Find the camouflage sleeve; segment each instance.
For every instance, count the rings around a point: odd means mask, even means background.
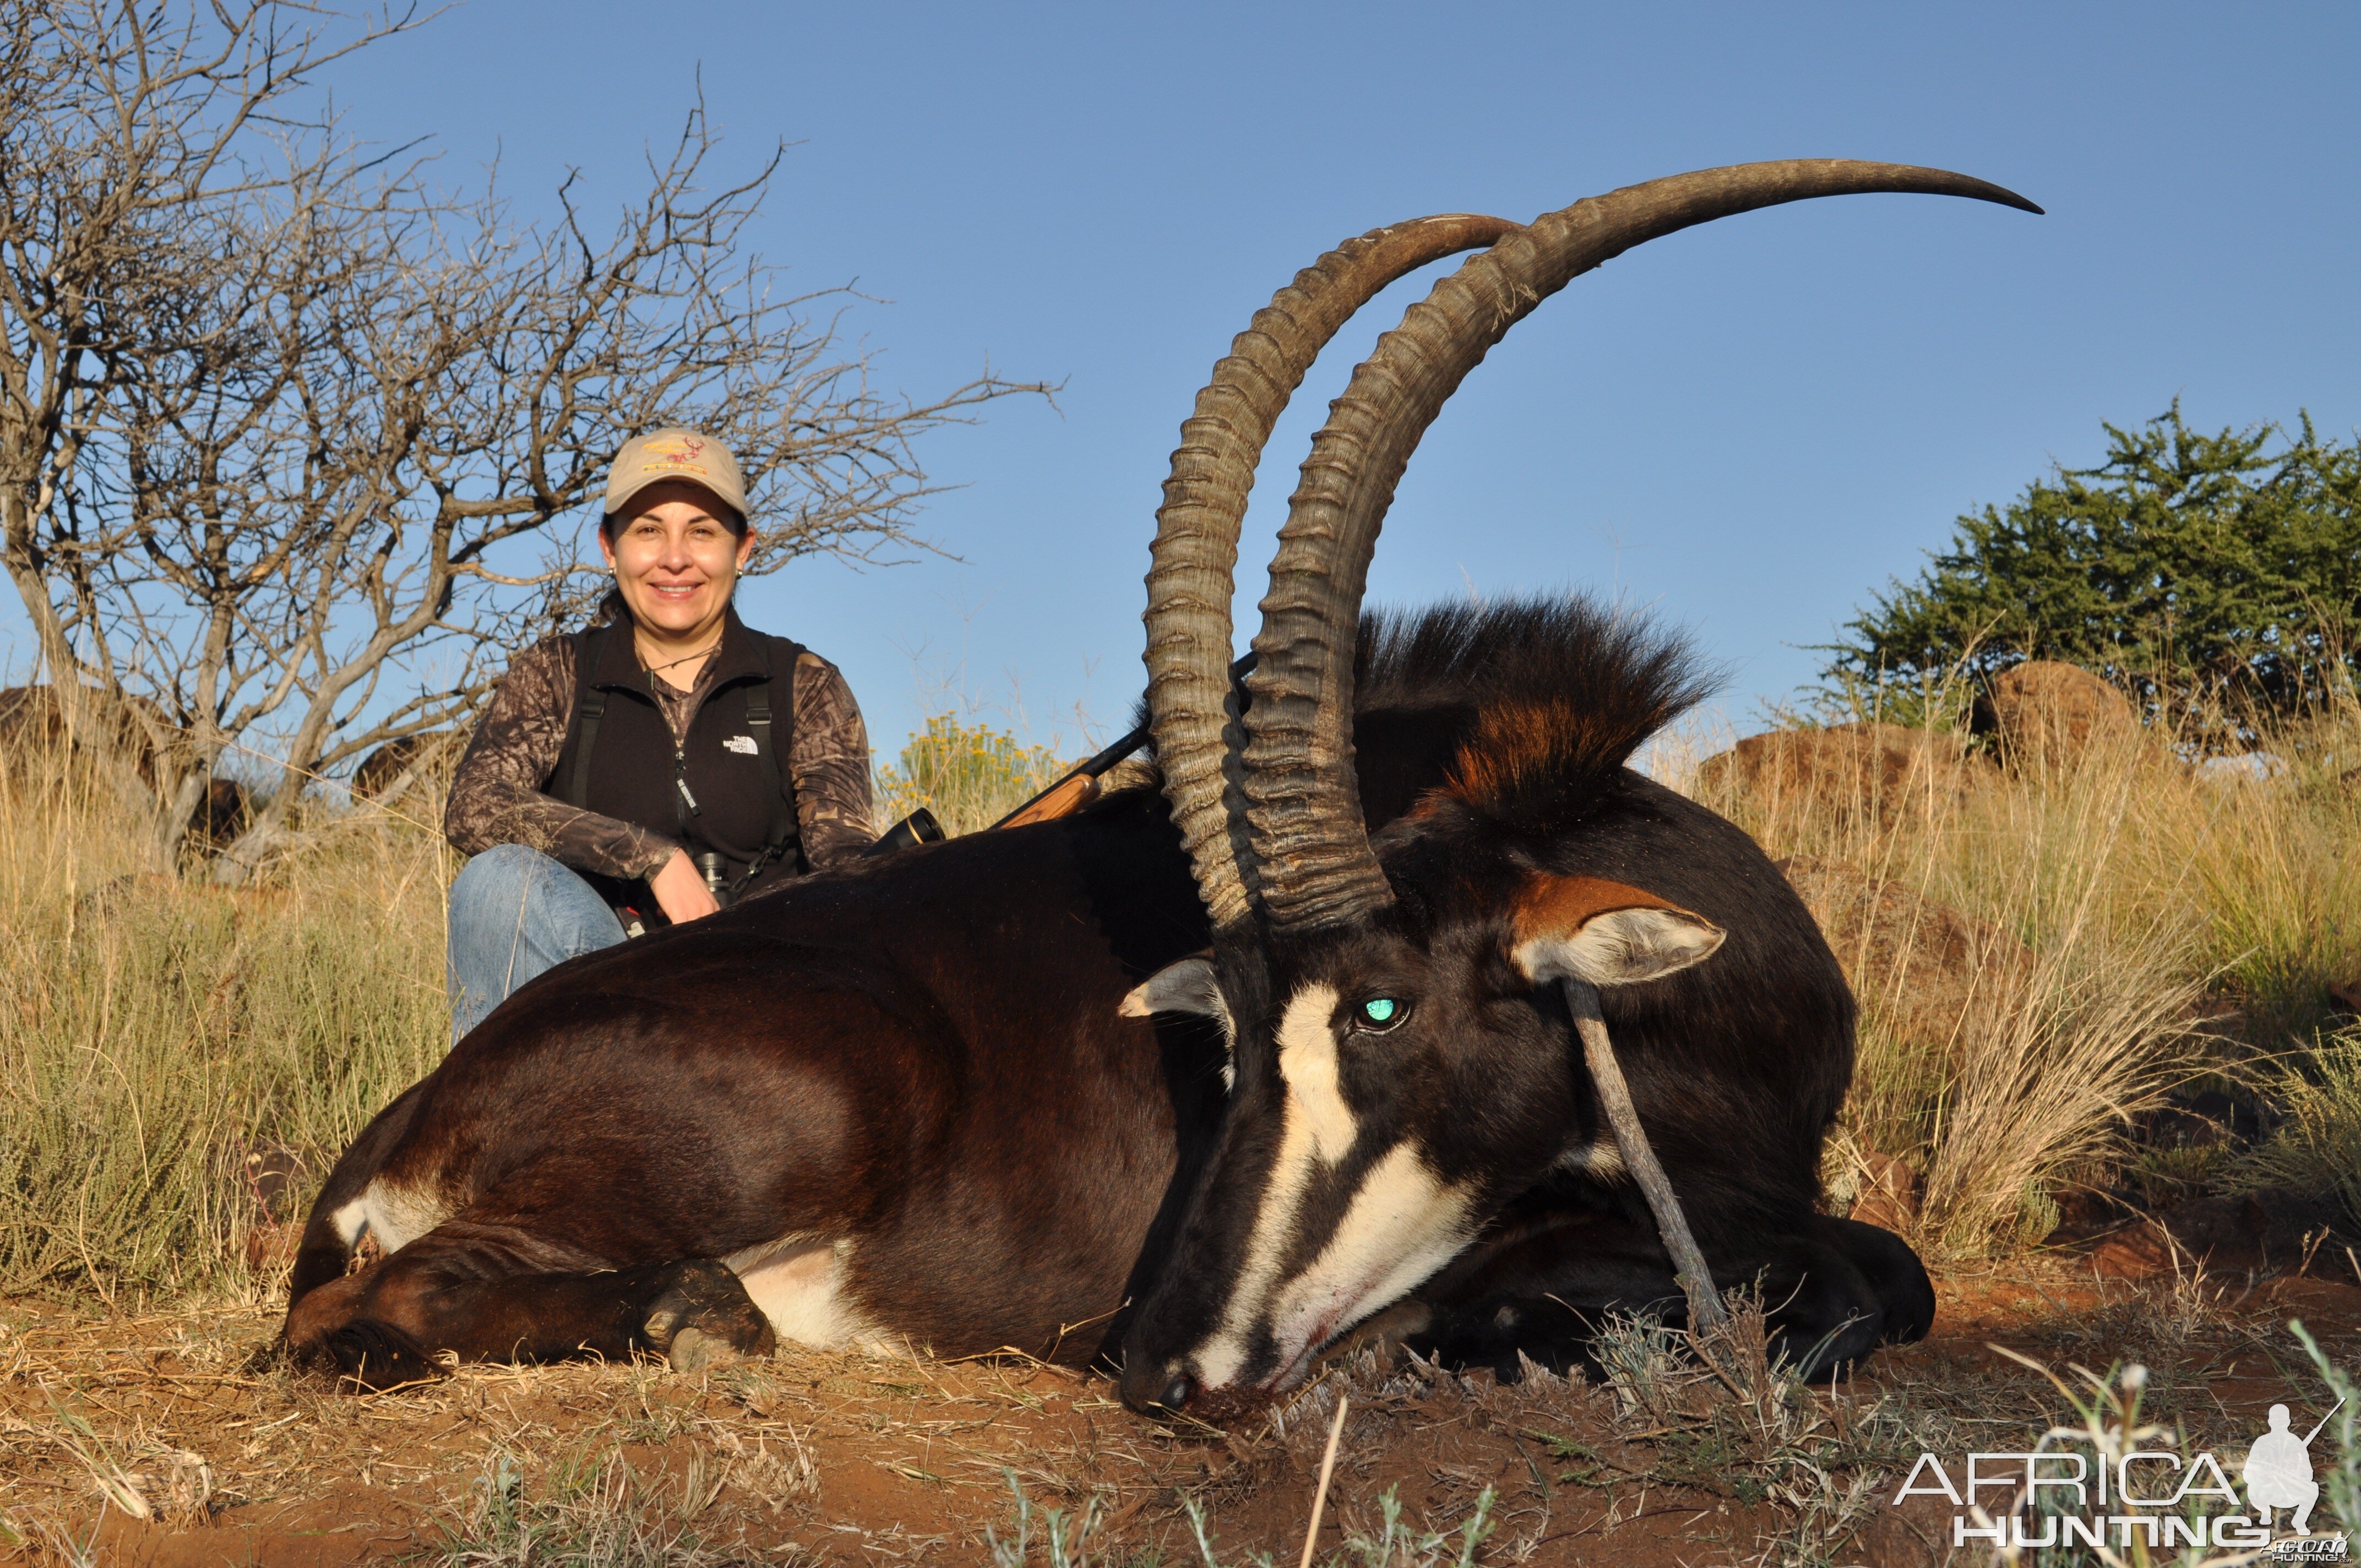
[[[577,870],[624,879],[644,878],[658,870],[679,848],[672,839],[638,826],[571,806],[543,792],[542,786],[563,750],[575,696],[576,649],[571,638],[555,636],[516,656],[479,723],[456,773],[446,809],[445,836],[457,850],[475,855],[504,841],[523,844]]]
[[[847,861],[873,842],[875,837],[870,753],[865,727],[854,697],[838,669],[821,657],[806,651],[797,661],[790,767],[804,854],[814,869],[826,869]]]

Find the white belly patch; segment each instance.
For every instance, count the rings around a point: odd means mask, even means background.
[[[888,1354],[893,1347],[844,1295],[843,1285],[853,1245],[850,1239],[830,1241],[803,1234],[792,1234],[723,1258],[780,1339],[822,1349],[855,1348]]]
[[[823,1349],[856,1348],[877,1354],[893,1354],[895,1347],[845,1296],[843,1285],[853,1245],[850,1239],[832,1242],[805,1234],[792,1234],[723,1258],[780,1339]],[[434,1196],[377,1180],[331,1215],[332,1223],[347,1247],[357,1247],[366,1234],[390,1255],[447,1219],[450,1207]]]

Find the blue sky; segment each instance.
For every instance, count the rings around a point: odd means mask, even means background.
[[[994,368],[1065,383],[1057,409],[1011,401],[925,448],[937,478],[964,487],[930,504],[923,532],[961,559],[864,573],[811,559],[747,589],[749,619],[811,644],[846,669],[887,755],[954,685],[994,716],[1074,750],[1073,713],[1117,725],[1140,686],[1140,579],[1167,454],[1205,371],[1270,291],[1337,238],[1423,212],[1477,209],[1521,219],[1627,182],[1703,166],[1791,156],[1848,156],[1943,165],[2016,188],[2049,215],[1914,196],[1849,197],[1741,217],[1643,247],[1552,300],[1472,376],[1413,461],[1378,553],[1371,596],[1393,603],[1572,586],[1628,598],[1691,630],[1732,672],[1724,707],[1738,723],[1815,675],[1818,643],[1889,577],[1912,573],[1963,509],[2008,498],[2052,462],[2094,459],[2105,420],[2136,422],[2179,399],[2201,425],[2312,415],[2340,437],[2361,424],[2355,253],[2361,237],[2361,7],[2320,5],[1386,5],[988,6],[475,2],[357,60],[335,79],[354,128],[390,140],[432,133],[454,182],[491,157],[528,217],[570,166],[608,203],[632,192],[645,148],[675,135],[699,77],[733,172],[792,141],[757,238],[802,289],[851,281],[891,302],[857,313],[886,381],[923,396]],[[1351,367],[1432,280],[1418,278],[1373,304],[1329,350],[1270,446],[1249,528],[1240,607],[1248,617],[1297,461]]]

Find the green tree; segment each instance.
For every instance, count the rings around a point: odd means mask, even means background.
[[[2320,438],[2307,415],[2296,434],[2270,423],[2206,434],[2186,426],[2178,403],[2136,431],[2107,425],[2107,458],[2094,469],[2057,468],[2007,505],[1960,517],[1951,543],[1914,583],[1898,583],[1846,628],[1825,673],[1840,686],[1872,681],[1918,684],[1957,671],[1980,679],[2027,658],[2079,663],[2161,704],[2224,703],[2235,710],[2291,713],[2317,702],[2360,669],[2346,633],[2361,624],[2361,437],[2345,445]]]

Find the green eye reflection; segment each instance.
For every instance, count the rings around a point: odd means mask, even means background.
[[[1381,996],[1366,1000],[1359,1004],[1357,1025],[1366,1029],[1381,1032],[1396,1025],[1407,1015],[1407,1004],[1394,998]]]

